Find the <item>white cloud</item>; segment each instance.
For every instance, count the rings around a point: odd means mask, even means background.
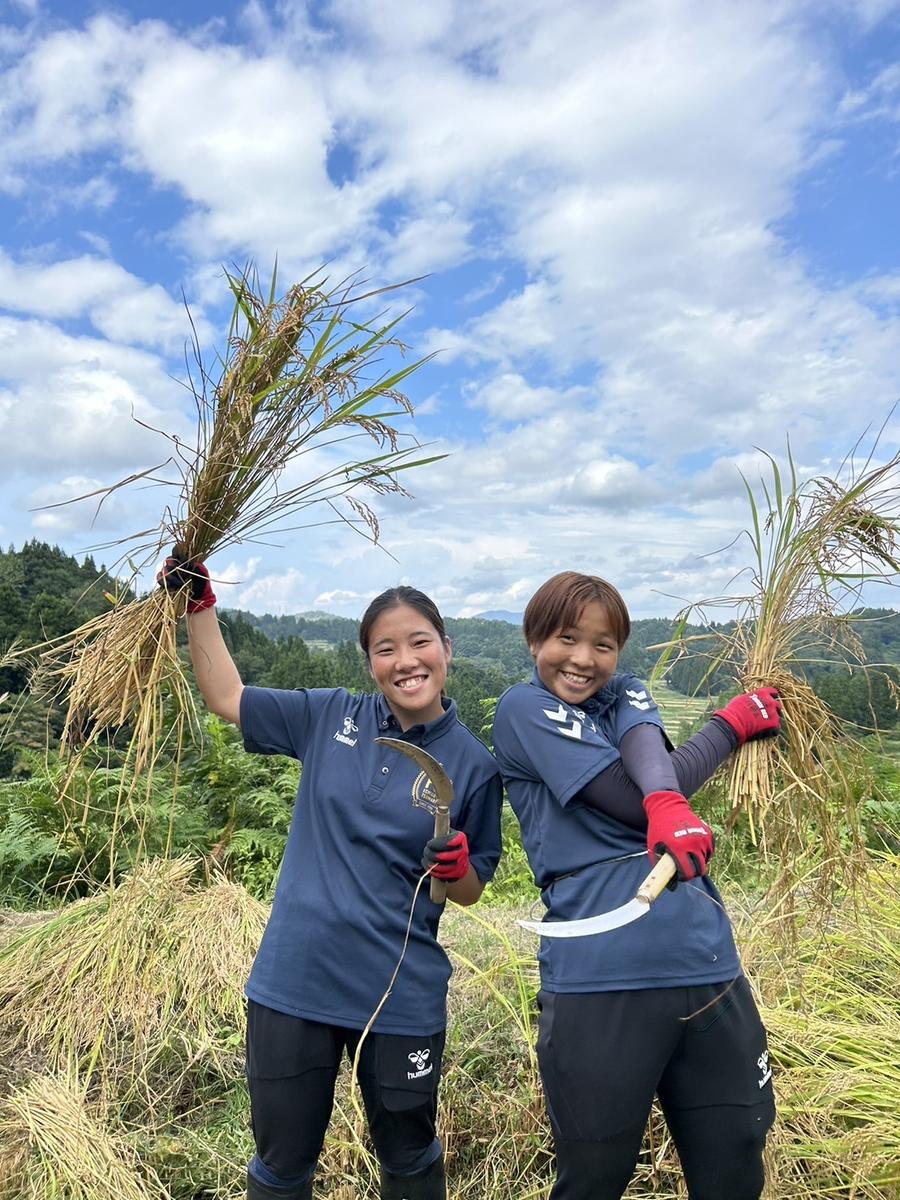
[[[262,559],[261,556],[251,556],[242,562],[233,560],[225,564],[216,563],[210,567],[211,575],[215,582],[233,586],[247,587],[255,578]]]
[[[16,261],[0,249],[0,308],[54,320],[87,317],[98,332],[113,342],[176,348],[184,344],[190,334],[190,320],[182,302],[174,300],[158,285],[148,285],[109,259],[88,256],[42,264]],[[200,336],[209,336],[209,327],[200,312],[190,314]]]
[[[607,511],[643,507],[666,500],[677,503],[677,496],[673,496],[649,470],[643,470],[635,463],[619,459],[598,460],[594,459],[577,472],[572,483],[572,495],[574,499],[592,505],[602,505]]]
[[[0,461],[7,476],[29,472],[71,474],[90,464],[92,474],[146,468],[168,456],[170,449],[164,440],[138,423],[189,439],[193,434],[180,408],[184,398],[175,383],[167,377],[159,360],[146,353],[97,339],[70,337],[46,322],[26,321],[0,316],[0,381],[6,380],[5,390],[0,384]]]
[[[350,608],[358,608],[361,613],[372,598],[373,593],[361,593],[347,589],[334,589],[329,591],[321,592],[315,597],[314,604],[315,608],[320,608],[330,611],[335,609],[346,610]]]
[[[269,6],[250,0],[235,29],[218,22],[183,34],[161,22],[96,17],[80,28],[37,29],[4,77],[0,104],[0,188],[98,207],[120,197],[109,222],[87,238],[100,257],[55,247],[0,255],[0,291],[29,321],[0,320],[0,432],[11,469],[104,477],[108,467],[153,461],[128,412],[170,431],[182,409],[163,361],[122,343],[170,352],[185,335],[184,313],[167,289],[111,260],[131,192],[141,200],[135,244],[185,256],[177,265],[201,303],[217,308],[223,296],[219,262],[280,256],[283,278],[330,256],[334,275],[366,263],[373,281],[450,267],[462,301],[443,292],[440,274],[425,283],[414,353],[441,348],[446,375],[428,377],[416,427],[454,455],[409,479],[416,501],[384,500],[384,540],[401,564],[334,529],[303,532],[303,570],[272,571],[279,551],[266,547],[239,587],[245,607],[356,605],[399,570],[434,588],[447,605],[516,608],[542,578],[566,564],[625,577],[638,605],[660,606],[656,589],[715,591],[719,568],[698,554],[727,543],[741,523],[742,486],[733,464],[755,468],[754,444],[780,454],[786,433],[808,469],[851,444],[867,411],[883,412],[900,385],[900,322],[890,261],[860,281],[834,283],[777,233],[811,164],[820,162],[861,125],[897,117],[896,67],[851,80],[820,5],[651,0],[603,5],[578,0],[553,8],[536,0],[334,1],[317,13],[300,0]],[[868,28],[898,7],[886,0],[832,0],[833,26]],[[101,336],[77,338],[64,323],[85,321]],[[490,304],[462,325],[456,318],[484,300]],[[152,198],[163,200],[165,216],[152,225]]]
[[[389,278],[401,279],[436,271],[449,266],[454,266],[465,260],[470,252],[469,239],[471,224],[455,212],[447,202],[437,202],[427,213],[403,221],[398,229],[383,237],[383,251],[385,258],[385,270]]]
[[[230,589],[223,588],[223,594],[219,595],[219,602],[224,606],[279,615],[298,611],[305,607],[303,598],[307,593],[307,582],[305,574],[294,568],[289,568],[286,572],[256,577],[250,585],[242,586],[232,595]]]
[[[31,525],[37,536],[52,538],[68,534],[81,536],[87,531],[98,536],[116,531],[122,526],[123,506],[117,495],[103,499],[97,494],[104,484],[100,479],[82,475],[72,475],[34,489],[24,502],[32,514]]]
[[[496,422],[513,423],[533,418],[552,411],[566,410],[575,413],[591,394],[584,388],[571,388],[562,393],[548,387],[533,387],[522,375],[512,372],[503,372],[478,384],[469,384],[466,389],[470,397],[469,402],[472,406],[483,407]]]
[[[105,237],[95,231],[85,230],[80,230],[79,234],[97,254],[108,259],[112,258],[111,247],[109,240]]]

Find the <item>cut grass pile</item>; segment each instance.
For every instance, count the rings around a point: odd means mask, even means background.
[[[230,1074],[244,1016],[240,983],[247,973],[265,925],[268,909],[238,885],[221,878],[204,887],[195,882],[197,864],[183,860],[152,860],[116,887],[72,903],[0,949],[0,1022],[6,1043],[12,1050],[39,1054],[53,1071],[74,1070],[78,1078],[121,1096],[127,1083],[142,1088],[152,1078],[155,1089],[178,1086],[183,1073],[198,1067]]]
[[[195,883],[187,863],[148,863],[118,889],[75,903],[12,941],[0,957],[0,1051],[9,1060],[30,1051],[4,1105],[0,1166],[5,1200],[109,1200],[108,1184],[99,1182],[97,1162],[115,1162],[123,1174],[122,1195],[194,1200],[237,1200],[251,1146],[241,1068],[242,986],[266,911],[228,882]],[[739,921],[739,939],[769,1030],[780,1116],[771,1140],[768,1200],[810,1200],[814,1197],[896,1200],[900,1192],[900,1004],[898,999],[900,903],[894,884],[900,858],[871,864],[856,903],[835,909],[825,927],[817,917],[799,925],[795,954],[787,958],[770,937],[772,916],[756,904]],[[536,971],[534,942],[514,925],[516,909],[460,910],[450,907],[443,923],[444,939],[455,965],[440,1117],[453,1195],[525,1200],[546,1196],[552,1163],[534,1056]],[[344,1072],[316,1191],[331,1200],[377,1196],[371,1157],[363,1146]],[[629,1197],[673,1198],[682,1194],[677,1159],[657,1113]],[[103,1157],[58,1148],[60,1111],[68,1128],[96,1131],[87,1138]]]

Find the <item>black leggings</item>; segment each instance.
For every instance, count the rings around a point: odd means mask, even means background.
[[[654,1094],[659,1100],[680,1157],[691,1200],[758,1200],[763,1188],[763,1153],[766,1135],[775,1115],[766,1036],[746,980],[741,976],[731,984],[584,994],[542,992],[538,1055],[557,1156],[557,1177],[550,1200],[619,1200],[633,1175]]]
[[[302,1185],[313,1176],[332,1111],[336,1078],[345,1049],[352,1062],[362,1031],[308,1021],[248,1002],[247,1075],[251,1101],[251,1117],[257,1155],[269,1177],[263,1181],[288,1186]],[[422,1172],[438,1158],[442,1150],[435,1133],[438,1089],[444,1040],[444,1031],[429,1036],[407,1036],[370,1033],[363,1043],[359,1065],[359,1085],[377,1158],[386,1170],[401,1177]]]

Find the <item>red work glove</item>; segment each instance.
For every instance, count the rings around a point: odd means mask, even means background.
[[[190,589],[186,611],[191,614],[213,607],[216,603],[216,597],[213,591],[208,571],[203,562],[191,563],[182,562],[176,555],[170,555],[166,559],[162,568],[157,575],[157,582],[168,591],[176,592],[189,585]]]
[[[740,745],[752,739],[776,736],[781,728],[781,705],[778,691],[772,687],[764,687],[752,692],[740,694],[732,699],[725,708],[713,714],[728,723],[737,735]]]
[[[653,861],[667,851],[676,862],[678,879],[682,881],[706,874],[714,849],[714,839],[710,827],[695,814],[682,794],[674,791],[658,791],[648,795],[643,802],[648,819],[647,843],[650,856]]]
[[[426,844],[422,858],[422,865],[426,870],[430,870],[433,877],[447,881],[456,881],[463,878],[469,870],[469,851],[467,838],[464,832],[451,829],[448,835],[441,837],[434,837]]]

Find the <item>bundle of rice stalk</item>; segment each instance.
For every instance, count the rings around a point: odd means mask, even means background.
[[[748,691],[768,684],[780,690],[783,706],[783,733],[778,739],[749,741],[734,757],[728,787],[731,824],[744,813],[755,845],[784,869],[786,879],[795,874],[813,837],[821,858],[854,870],[859,860],[847,852],[847,839],[858,847],[854,743],[830,709],[806,682],[805,671],[824,650],[848,666],[864,664],[864,652],[852,629],[852,615],[866,582],[896,583],[900,550],[900,452],[879,465],[873,465],[871,452],[860,467],[850,455],[835,478],[821,476],[800,480],[789,447],[787,480],[772,455],[766,454],[772,479],[761,478],[762,498],[759,502],[745,478],[753,526],[744,532],[752,547],[751,588],[747,594],[707,600],[684,609],[678,616],[681,628],[713,606],[736,612],[732,622],[711,632],[718,646],[711,654],[707,677],[724,665],[732,671],[739,687]],[[841,880],[834,874],[822,883],[835,887]]]
[[[414,457],[419,445],[407,437],[403,446],[395,420],[412,412],[409,401],[396,389],[425,359],[390,373],[375,374],[384,351],[402,347],[393,334],[400,319],[366,325],[352,320],[348,310],[364,298],[345,285],[327,291],[324,279],[305,279],[276,300],[274,283],[265,297],[251,272],[226,276],[235,301],[227,351],[214,387],[196,348],[200,380],[190,380],[198,415],[196,446],[189,448],[176,437],[168,438],[174,450],[168,461],[178,472],[180,492],[175,508],[167,508],[158,528],[134,536],[126,561],[154,562],[171,545],[185,563],[204,560],[225,547],[261,536],[313,506],[324,512],[318,523],[344,523],[376,542],[380,531],[375,513],[355,493],[362,487],[380,494],[406,494],[398,474],[443,456]],[[62,740],[64,747],[89,742],[111,727],[132,723],[135,771],[146,767],[163,724],[160,695],[165,685],[180,712],[191,714],[190,696],[175,651],[175,630],[187,602],[188,584],[177,594],[157,590],[142,600],[113,604],[112,610],[44,648],[38,684],[68,690],[68,713]],[[375,444],[375,453],[341,459],[344,444],[360,437]],[[127,484],[157,480],[157,467],[92,494],[102,499]],[[297,461],[308,454],[309,476],[298,480]]]
[[[243,1023],[242,987],[264,928],[268,910],[240,887],[223,879],[204,889],[192,883],[197,864],[183,859],[144,862],[116,888],[73,903],[43,924],[29,929],[0,952],[0,1023],[11,1046],[40,1052],[55,1069],[73,1063],[80,1077],[103,1081],[116,1073],[138,1088],[156,1062],[164,1060],[173,1079],[196,1060],[223,1071]]]
[[[147,1166],[138,1171],[125,1143],[109,1133],[103,1121],[90,1112],[81,1089],[75,1082],[61,1078],[37,1077],[7,1099],[0,1120],[0,1197],[4,1200],[109,1200],[168,1200],[170,1196],[156,1175]]]

